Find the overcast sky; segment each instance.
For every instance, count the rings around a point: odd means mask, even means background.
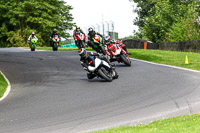
[[[83,31],[84,29],[85,33],[87,28],[93,26],[97,32],[99,32],[98,27],[100,27],[100,33],[103,33],[102,22],[104,22],[104,32],[106,35],[106,30],[107,32],[109,27],[109,31],[112,31],[112,20],[114,23],[114,31],[119,33],[119,38],[131,35],[133,35],[133,30],[137,30],[137,26],[133,26],[133,21],[134,19],[137,15],[133,13],[133,4],[135,3],[128,1],[130,0],[65,0],[69,6],[70,4],[74,9],[70,12],[73,14],[74,20],[81,28]],[[106,21],[110,24],[108,28],[108,24],[104,21]]]

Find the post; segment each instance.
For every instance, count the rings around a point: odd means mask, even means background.
[[[144,42],[144,48],[146,51],[147,47],[147,42]]]
[[[100,33],[100,29],[99,26],[101,25],[97,24],[96,24],[98,27],[98,33]]]
[[[106,20],[105,22],[107,23],[108,27],[108,36],[109,34],[109,24]]]
[[[103,15],[102,13],[102,18],[103,30],[103,37],[104,35],[104,23],[103,19]]]
[[[115,39],[114,30],[114,22],[113,21],[109,21],[112,23],[112,32],[113,36],[112,34],[113,38],[114,39]]]

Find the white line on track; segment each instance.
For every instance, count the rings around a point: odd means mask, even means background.
[[[4,74],[0,71],[0,74],[2,74],[6,81],[8,85],[6,91],[3,96],[3,97],[0,98],[0,102],[1,101],[5,98],[7,97],[11,90],[11,85],[9,81]]]
[[[129,58],[136,61],[137,61],[146,63],[160,66],[168,67],[172,68],[177,69],[188,71],[199,73],[200,73],[200,71],[189,69],[175,66],[162,64],[151,62],[137,59],[133,58]]]

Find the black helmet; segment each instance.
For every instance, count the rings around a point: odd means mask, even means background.
[[[93,30],[94,29],[90,27],[88,30],[89,34],[92,36],[96,35],[95,34],[95,31]]]
[[[53,29],[53,33],[56,33],[58,31],[55,29]]]
[[[83,58],[87,58],[87,52],[84,48],[80,48],[82,49],[79,49],[78,54],[79,52],[79,55]]]
[[[89,34],[91,34],[95,32],[91,27],[88,29]]]

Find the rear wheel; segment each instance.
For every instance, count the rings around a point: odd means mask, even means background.
[[[126,64],[127,66],[131,66],[131,62],[129,58],[127,58],[125,54],[123,54],[119,56],[121,57],[121,58],[125,65]]]
[[[99,76],[107,81],[112,82],[112,76],[109,71],[108,71],[105,69],[99,69],[98,72]]]

